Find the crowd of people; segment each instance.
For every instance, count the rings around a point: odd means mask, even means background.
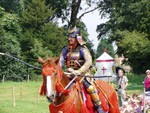
[[[132,94],[134,95],[130,96],[127,96],[127,97],[123,104],[120,108],[121,113],[142,113],[143,111],[143,101],[142,103],[143,99],[143,95]]]
[[[144,90],[143,94],[138,95],[134,93],[132,96],[126,95],[125,91],[121,92],[122,96],[124,93],[125,95],[121,97],[120,93],[119,91],[118,93],[118,97],[120,97],[119,99],[120,111],[122,113],[144,113],[149,110],[150,110],[150,70],[146,70],[146,76],[143,82],[144,86]],[[127,84],[128,80],[125,76],[126,86],[125,84],[125,89],[126,89],[128,82]],[[120,78],[118,78],[117,84],[119,85],[119,83],[118,83]],[[118,75],[120,75],[119,73],[121,72],[118,71]],[[117,76],[119,77],[121,76]]]
[[[120,108],[120,112],[123,113],[144,113],[144,110],[150,110],[150,102],[146,101],[148,100],[146,98],[144,102],[145,95],[143,94],[145,93],[139,95],[135,94],[131,95],[133,96],[127,96],[127,97],[124,102],[122,106]],[[145,105],[144,103],[145,101]]]

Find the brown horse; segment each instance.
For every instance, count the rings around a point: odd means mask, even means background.
[[[47,96],[48,100],[52,101],[49,107],[50,111],[50,113],[96,113],[96,110],[95,112],[94,107],[89,95],[89,94],[86,93],[86,91],[83,86],[81,81],[77,78],[79,77],[75,77],[75,79],[70,80],[70,78],[66,75],[64,73],[59,67],[58,64],[58,58],[49,58],[45,60],[44,60],[41,58],[39,58],[39,62],[43,65],[42,73],[43,77],[43,85],[42,85],[40,94],[43,95],[43,94]],[[101,102],[101,106],[104,112],[113,113],[120,113],[119,108],[117,95],[115,90],[112,86],[105,82],[101,80],[95,80],[94,83],[98,91],[99,97]],[[70,84],[71,82],[71,86]]]

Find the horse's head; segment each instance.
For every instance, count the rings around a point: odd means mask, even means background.
[[[39,57],[38,60],[42,65],[43,66],[42,70],[43,80],[43,86],[42,90],[45,90],[41,93],[43,93],[43,92],[47,94],[45,95],[49,98],[54,96],[56,92],[56,88],[55,86],[58,79],[58,69],[59,71],[58,67],[59,68],[58,64],[59,58],[51,58],[43,59]]]

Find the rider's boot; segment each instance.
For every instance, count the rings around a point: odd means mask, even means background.
[[[103,109],[101,107],[101,103],[99,99],[99,97],[96,91],[93,91],[90,95],[92,99],[92,100],[94,103],[94,105],[97,111],[97,113],[104,113]]]
[[[84,79],[83,83],[86,89],[86,90],[89,94],[90,95],[96,109],[98,113],[104,113],[100,105],[101,105],[101,103],[98,95],[95,87],[93,87],[95,86],[91,84],[88,80]]]

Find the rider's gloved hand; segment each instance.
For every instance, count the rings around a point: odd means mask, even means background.
[[[74,75],[80,75],[81,73],[77,70],[71,69],[73,68],[68,68],[68,71]]]
[[[75,75],[80,75],[81,73],[77,70],[75,70],[71,73]]]
[[[75,70],[71,68],[68,68],[67,71],[71,73]]]

